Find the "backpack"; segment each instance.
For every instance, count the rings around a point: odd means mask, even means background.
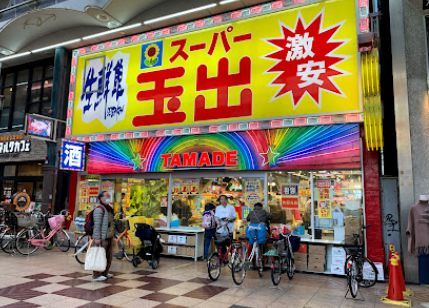
[[[212,229],[216,227],[215,215],[214,215],[213,211],[206,211],[203,213],[202,220],[202,227],[205,229]]]
[[[85,234],[92,236],[93,235],[94,223],[93,213],[96,208],[100,208],[104,211],[103,212],[105,211],[104,207],[100,206],[97,206],[87,214],[85,218],[85,222],[84,226]]]

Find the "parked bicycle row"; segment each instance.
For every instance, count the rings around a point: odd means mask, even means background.
[[[18,253],[27,256],[32,254],[42,247],[47,250],[50,250],[57,246],[61,251],[66,252],[70,249],[71,245],[70,237],[64,228],[64,224],[68,215],[67,211],[63,211],[57,215],[52,215],[49,211],[45,214],[41,212],[35,211],[30,213],[20,212],[14,212],[3,209],[0,210],[0,249],[9,254]]]

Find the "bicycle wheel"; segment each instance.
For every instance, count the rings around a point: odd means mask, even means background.
[[[287,270],[286,272],[289,279],[290,280],[292,280],[294,276],[295,271],[294,260],[291,254],[289,252],[288,255],[286,262],[287,262]]]
[[[256,251],[256,264],[258,272],[259,277],[262,278],[263,274],[264,266],[262,248],[261,250],[261,245],[257,244]]]
[[[236,285],[240,285],[244,282],[246,275],[247,271],[246,260],[245,255],[246,257],[246,253],[242,251],[242,253],[238,253],[235,258],[232,267],[231,271],[233,280]]]
[[[275,257],[272,259],[271,272],[271,279],[273,284],[277,286],[280,282],[281,281],[282,269],[281,262],[279,257]]]
[[[346,271],[347,277],[348,287],[351,294],[353,298],[356,298],[358,291],[359,287],[359,283],[357,279],[359,271],[357,262],[355,258],[350,258],[348,262],[347,269],[347,273]]]
[[[15,241],[16,235],[14,231],[10,229],[2,233],[1,237],[0,238],[0,246],[1,248],[5,253],[12,254],[15,252]]]
[[[42,235],[35,230],[33,229],[27,229],[20,231],[16,236],[15,247],[18,252],[23,255],[27,256],[32,254],[36,252],[39,248],[39,246],[35,246],[29,241],[32,239],[43,239]]]
[[[117,242],[118,244],[119,253],[121,253],[121,257],[117,256],[117,259],[120,259],[125,258],[127,261],[132,262],[135,256],[134,248],[129,244],[130,242],[129,238],[123,237]]]
[[[57,231],[58,232],[54,235],[53,239],[56,246],[63,252],[67,252],[70,248],[71,244],[70,243],[70,238],[68,234],[62,229],[61,229]]]
[[[214,252],[209,258],[207,264],[209,278],[213,281],[215,281],[220,277],[221,271],[221,263],[219,255],[217,252]]]
[[[75,245],[75,259],[76,259],[78,263],[83,264],[85,263],[85,259],[87,251],[89,244],[89,236],[85,234],[79,237]]]
[[[364,266],[365,268],[365,263],[370,264],[366,266],[365,276],[362,272],[363,278],[362,276],[362,281],[359,282],[359,286],[364,288],[368,288],[374,286],[377,280],[378,276],[378,271],[376,267],[372,261],[365,257],[364,260]]]

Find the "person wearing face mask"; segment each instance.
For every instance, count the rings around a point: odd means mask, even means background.
[[[104,272],[94,272],[93,277],[94,281],[104,281],[108,279],[113,277],[113,275],[108,273],[112,262],[112,257],[114,230],[114,214],[113,207],[110,194],[106,191],[102,191],[98,196],[99,203],[96,207],[93,212],[93,219],[94,223],[93,232],[93,240],[95,245],[101,246],[105,248],[106,252],[107,264],[106,268]]]

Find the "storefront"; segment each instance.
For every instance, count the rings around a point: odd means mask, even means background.
[[[206,203],[215,202],[221,193],[228,196],[240,219],[236,224],[236,232],[242,232],[246,216],[256,202],[261,202],[273,215],[272,223],[285,225],[301,236],[304,243],[296,258],[298,270],[341,274],[339,263],[344,261],[341,245],[353,242],[354,234],[361,234],[365,219],[365,211],[362,104],[359,91],[359,63],[357,40],[355,1],[339,0],[289,8],[287,3],[279,1],[160,30],[74,50],[73,56],[66,137],[88,144],[86,170],[76,176],[75,186],[69,189],[77,195],[70,205],[81,218],[95,205],[98,193],[104,189],[112,193],[117,211],[122,208],[129,217],[136,216],[158,228],[167,241],[166,254],[202,257],[201,216]]]
[[[47,156],[47,149],[46,142],[30,138],[22,133],[5,133],[0,135],[0,188],[1,194],[4,198],[6,203],[11,203],[13,195],[18,192],[27,192],[36,208],[41,208],[43,191],[43,172],[42,168]]]

